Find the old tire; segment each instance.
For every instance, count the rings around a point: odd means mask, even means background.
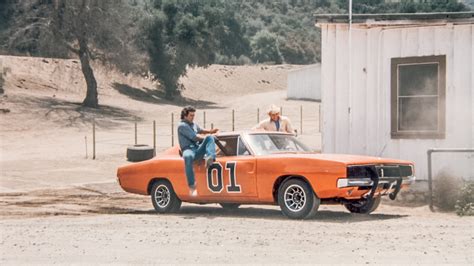
[[[150,193],[153,206],[158,213],[171,213],[179,211],[182,202],[175,193],[171,183],[165,180],[160,180],[153,183]]]
[[[218,204],[222,206],[221,207],[227,210],[234,210],[238,209],[241,204],[235,203],[220,203]]]
[[[366,200],[355,201],[353,202],[344,204],[345,208],[351,212],[351,213],[368,214],[369,214],[376,210],[380,204],[381,200],[381,199],[380,195],[379,197],[375,197],[371,200],[370,201]]]
[[[127,160],[131,162],[138,162],[150,159],[154,157],[154,151],[153,147],[146,145],[135,145],[127,148]]]
[[[278,190],[278,202],[283,213],[286,216],[293,219],[308,219],[314,217],[318,209],[320,204],[320,200],[314,193],[311,187],[306,182],[299,179],[289,179],[281,184]]]

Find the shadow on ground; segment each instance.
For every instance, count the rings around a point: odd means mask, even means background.
[[[289,220],[276,205],[272,207],[267,206],[261,207],[257,205],[244,205],[235,210],[225,209],[216,204],[199,205],[195,204],[184,204],[178,213],[166,214],[158,214],[151,205],[149,197],[130,194],[120,191],[114,182],[105,187],[98,188],[83,186],[60,190],[40,190],[28,193],[0,193],[0,207],[4,208],[4,212],[0,217],[36,216],[69,215],[153,215],[186,219],[194,219],[199,218],[212,219],[224,217],[275,220]],[[368,221],[380,221],[407,217],[407,215],[387,214],[376,212],[370,215],[349,213],[342,207],[329,210],[325,209],[319,210],[314,218],[304,222],[345,223],[354,223]]]
[[[115,83],[111,86],[115,89],[122,94],[125,95],[134,100],[139,101],[155,104],[162,104],[177,105],[181,106],[186,105],[191,105],[197,108],[208,109],[222,109],[222,107],[217,106],[216,103],[208,101],[195,100],[183,97],[177,97],[177,99],[173,101],[167,100],[165,97],[165,93],[159,90],[149,89],[145,87],[139,88],[132,87],[126,84]]]
[[[134,210],[130,209],[109,207],[103,208],[98,208],[97,210],[91,211],[92,213],[109,214],[127,214],[150,215],[155,215],[176,216],[185,219],[206,218],[210,219],[226,217],[241,218],[266,219],[277,220],[290,220],[286,217],[277,209],[266,209],[255,207],[241,207],[235,210],[227,210],[220,207],[196,206],[183,206],[178,213],[172,214],[158,214],[153,210]],[[407,217],[407,215],[384,214],[376,213],[368,215],[362,214],[355,214],[339,211],[328,211],[324,210],[318,212],[314,218],[309,220],[304,220],[307,222],[319,222],[342,223],[352,223],[368,221],[396,219]]]
[[[82,106],[80,102],[69,101],[55,98],[23,95],[9,96],[8,101],[14,104],[16,111],[25,112],[31,112],[30,110],[39,108],[40,112],[44,112],[45,119],[59,124],[64,127],[79,126],[90,126],[95,119],[98,128],[112,128],[120,125],[125,122],[130,123],[128,122],[142,121],[143,119],[135,115],[134,113],[122,108],[104,105],[100,105],[99,108],[91,108]]]

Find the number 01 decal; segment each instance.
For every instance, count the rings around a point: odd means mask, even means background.
[[[214,193],[218,193],[222,192],[223,188],[223,168],[220,162],[216,162],[209,167],[207,171],[207,182],[209,190]],[[229,184],[226,188],[228,193],[241,193],[241,186],[236,183],[236,166],[237,162],[226,162],[225,169],[229,171]]]

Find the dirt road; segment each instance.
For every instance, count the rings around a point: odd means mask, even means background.
[[[92,185],[60,190],[44,190],[23,195],[1,194],[2,219],[0,226],[2,234],[0,245],[0,265],[71,263],[91,264],[114,263],[132,264],[181,263],[257,263],[272,264],[276,263],[395,264],[459,264],[472,265],[474,261],[474,217],[459,217],[453,214],[431,213],[426,206],[409,208],[383,204],[372,216],[351,214],[341,206],[322,206],[317,217],[313,220],[296,221],[285,218],[277,206],[244,206],[234,212],[225,210],[215,204],[201,205],[185,204],[179,214],[169,215],[155,215],[148,197],[136,196],[121,192],[115,183]]]

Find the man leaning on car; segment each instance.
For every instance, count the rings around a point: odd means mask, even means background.
[[[295,134],[295,131],[292,126],[290,121],[287,117],[283,116],[280,115],[280,110],[277,106],[273,105],[271,105],[267,112],[269,116],[269,118],[262,121],[259,124],[252,128],[254,130],[277,131],[284,132]]]
[[[213,129],[209,130],[200,128],[197,124],[193,122],[194,120],[196,109],[190,106],[189,106],[182,109],[181,114],[181,121],[178,127],[178,137],[180,148],[181,149],[185,165],[185,171],[191,196],[197,196],[197,192],[193,167],[193,162],[205,159],[206,170],[215,160],[216,156],[215,151],[216,151],[214,135],[205,135],[208,134],[214,134],[218,132],[218,129]]]

